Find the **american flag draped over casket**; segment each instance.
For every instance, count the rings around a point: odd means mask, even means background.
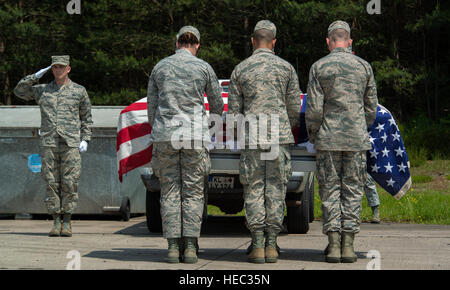
[[[117,156],[119,180],[122,182],[124,174],[140,167],[148,165],[150,163],[152,155],[152,145],[150,139],[151,127],[148,122],[147,107],[147,99],[143,98],[122,110],[119,118],[117,130]],[[296,142],[300,139],[305,139],[305,137],[298,138],[301,135],[306,135],[306,130],[302,133],[301,127],[294,130]],[[224,103],[224,111],[226,112],[228,108],[228,92],[222,92],[222,95]],[[204,97],[205,109],[209,112],[209,105],[206,96]],[[227,82],[222,82],[221,85],[226,86]],[[303,100],[303,94],[299,97]]]
[[[401,198],[411,187],[411,178],[409,170],[409,163],[405,148],[395,121],[389,111],[381,105],[378,104],[376,120],[369,130],[371,138],[372,148],[368,153],[367,160],[367,171],[379,185],[397,199]],[[117,131],[117,155],[119,180],[122,181],[124,174],[141,167],[149,164],[152,156],[152,146],[150,139],[151,127],[148,122],[147,109],[147,99],[143,98],[127,107],[120,114]],[[304,114],[306,110],[306,93],[299,96],[302,100],[301,117],[301,122],[300,126],[293,130],[296,144],[307,142],[307,134],[304,121]],[[222,95],[224,102],[224,111],[227,111],[228,92],[223,92]],[[207,111],[210,109],[205,95],[205,107]]]

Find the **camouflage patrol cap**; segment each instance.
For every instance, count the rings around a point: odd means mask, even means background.
[[[198,29],[192,26],[183,26],[179,31],[176,37],[177,40],[182,35],[188,32],[192,33],[197,39],[200,43],[200,33]]]
[[[258,31],[256,30],[264,29],[268,30],[273,33],[274,39],[276,36],[276,26],[271,21],[267,20],[261,20],[255,25],[254,32]]]
[[[55,65],[56,64],[64,65],[66,66],[70,64],[70,56],[68,55],[63,55],[59,56],[53,56],[51,57],[52,61],[51,66]]]
[[[348,23],[340,20],[332,22],[328,28],[328,35],[333,31],[337,29],[342,29],[350,33],[350,27]]]

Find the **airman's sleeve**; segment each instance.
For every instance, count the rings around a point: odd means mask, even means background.
[[[305,120],[310,142],[314,144],[316,136],[319,130],[322,123],[323,114],[324,93],[317,77],[316,65],[313,65],[310,70],[309,76],[309,80],[307,92],[307,107],[305,115]]]
[[[373,71],[370,65],[369,66],[369,77],[367,86],[364,95],[364,106],[366,123],[368,128],[373,124],[376,118],[376,114],[378,102],[376,84],[374,76]]]
[[[91,139],[92,134],[92,130],[91,128],[93,123],[92,119],[91,110],[91,104],[87,91],[83,88],[82,96],[79,109],[80,115],[81,126],[80,131],[80,135],[81,141],[88,141],[88,143]]]
[[[302,92],[300,88],[297,74],[294,68],[291,65],[291,77],[288,86],[286,97],[286,103],[287,111],[290,123],[292,129],[296,128],[300,122],[301,100],[301,96]]]
[[[42,93],[45,88],[45,84],[37,85],[39,79],[34,74],[27,76],[20,80],[14,89],[14,93],[17,97],[26,101],[34,100],[39,103],[39,100]]]
[[[223,97],[222,99],[221,89],[216,75],[213,69],[208,64],[208,71],[209,79],[206,85],[206,94],[208,101],[210,114],[215,114],[221,116],[223,112],[224,106]]]
[[[230,80],[230,89],[228,97],[228,107],[227,114],[241,114],[243,111],[243,97],[242,93],[236,74],[236,68],[232,73]]]
[[[155,79],[154,78],[154,69],[149,79],[147,94],[147,106],[148,120],[151,126],[153,127],[156,112],[158,101],[158,90]]]

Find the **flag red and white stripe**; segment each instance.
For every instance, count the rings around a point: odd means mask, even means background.
[[[148,123],[147,104],[147,98],[143,98],[122,110],[119,117],[117,132],[117,149],[118,171],[119,179],[122,183],[123,175],[133,170],[151,163],[152,153],[152,145],[150,140],[151,128],[150,124]],[[228,92],[223,92],[222,95],[224,103],[224,111],[227,111],[228,107]],[[204,100],[206,111],[209,112],[209,103],[205,94]],[[229,85],[229,81],[220,81],[221,85],[225,87]]]
[[[151,128],[150,124],[148,123],[147,102],[147,98],[143,98],[122,110],[119,117],[117,132],[117,149],[118,171],[119,179],[122,183],[123,175],[135,169],[146,165],[151,162],[152,154],[152,145],[150,140]],[[228,93],[224,92],[222,94],[224,105],[224,111],[227,111]],[[206,111],[209,112],[209,105],[205,94],[204,100]]]
[[[119,117],[117,132],[117,154],[119,179],[121,182],[124,174],[147,164],[151,161],[152,152],[152,148],[150,139],[151,127],[148,122],[147,105],[147,98],[143,98],[122,110]]]

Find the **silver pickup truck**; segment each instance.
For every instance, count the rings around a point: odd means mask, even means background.
[[[286,196],[287,214],[285,218],[286,226],[289,233],[307,233],[309,229],[309,223],[314,220],[314,189],[313,185],[315,166],[315,158],[314,154],[308,153],[306,149],[292,146],[291,155],[292,175],[288,183]],[[215,205],[223,212],[227,214],[235,214],[242,211],[244,203],[243,196],[243,188],[239,180],[239,166],[240,152],[223,149],[215,149],[210,152],[211,162],[211,172],[207,180],[205,180],[205,197],[204,220],[207,220],[207,204]],[[162,232],[159,201],[160,197],[160,187],[159,182],[155,175],[151,173],[141,175],[147,189],[146,200],[146,209],[147,223],[148,227],[151,232]]]
[[[291,145],[291,157],[292,175],[288,183],[286,197],[287,214],[285,218],[285,223],[288,233],[299,233],[304,234],[308,232],[310,223],[314,220],[314,171],[316,170],[315,155],[307,152],[306,147],[302,147]],[[239,169],[240,151],[227,149],[214,149],[210,151],[211,165],[211,172],[207,179],[205,179],[205,203],[203,219],[204,221],[208,218],[207,205],[210,204],[219,207],[221,211],[227,214],[235,214],[242,211],[244,205],[243,192],[243,188],[239,180]],[[150,169],[148,173],[141,175],[143,181],[147,189],[146,200],[146,213],[148,229],[152,232],[162,232],[159,198],[160,200],[160,188],[159,181]],[[221,84],[224,90],[223,96],[227,94],[227,81],[222,81]],[[301,115],[301,122],[304,122],[304,116]]]

